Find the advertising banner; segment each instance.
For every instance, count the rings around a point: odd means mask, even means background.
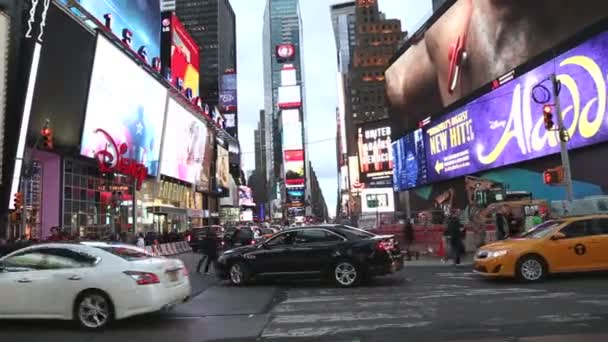
[[[446,107],[482,88],[490,89],[492,82],[502,83],[501,77],[533,58],[553,48],[606,17],[608,10],[608,1],[585,0],[535,1],[524,7],[517,1],[482,1],[459,0],[448,2],[442,10],[447,9],[444,13],[439,13],[423,26],[424,30],[412,36],[406,44],[403,52],[386,71],[386,91],[393,132],[396,138],[416,128],[416,124],[430,114],[438,113]],[[508,13],[518,15],[502,15]]]
[[[362,212],[367,213],[376,212],[381,213],[394,212],[394,196],[393,189],[389,188],[377,188],[373,189],[364,189],[361,194],[362,200]]]
[[[148,173],[153,176],[157,175],[158,169],[162,131],[165,115],[165,105],[167,97],[167,90],[151,76],[100,34],[97,41],[96,52],[91,78],[80,152],[83,156],[93,158],[97,152],[105,149],[107,145],[107,139],[101,134],[96,134],[97,129],[102,129],[110,135],[115,142],[119,144],[126,143],[128,147],[125,157],[144,164],[148,169]]]
[[[161,57],[164,73],[174,86],[180,89],[191,89],[193,99],[199,97],[199,83],[200,49],[197,43],[193,40],[176,15],[172,12],[164,12],[162,15],[162,29],[161,52]]]
[[[246,186],[239,186],[239,206],[243,207],[255,207],[256,205],[254,202],[251,188]]]
[[[206,148],[207,134],[207,128],[205,124],[177,102],[170,97],[168,105],[167,116],[169,119],[166,123],[165,133],[163,141],[162,156],[162,161],[160,164],[160,173],[190,183],[200,183],[200,180]]]
[[[217,150],[216,173],[218,187],[219,186],[227,189],[230,185],[229,159],[229,154],[228,150],[218,145]]]
[[[102,24],[109,20],[111,24],[112,31],[120,40],[125,39],[125,36],[129,37],[130,43],[133,50],[137,51],[140,47],[145,46],[147,51],[148,56],[147,61],[151,62],[152,58],[156,57],[160,57],[160,45],[161,29],[159,25],[161,21],[160,0],[139,0],[135,1],[115,0],[76,0],[85,10],[97,18]]]
[[[348,159],[348,166],[350,185],[350,192],[357,192],[362,189],[364,185],[360,181],[359,162],[358,157],[354,156],[350,156]]]
[[[608,32],[603,32],[579,46],[507,83],[495,90],[436,120],[425,129],[425,139],[429,181],[434,182],[537,158],[559,152],[559,140],[557,132],[545,130],[543,118],[543,105],[535,102],[532,97],[534,86],[555,71],[562,85],[560,96],[564,124],[568,132],[570,149],[577,148],[601,142],[608,141],[607,98],[607,87],[605,76],[608,72]],[[551,86],[547,80],[543,85]]]
[[[292,61],[295,59],[296,47],[292,44],[281,44],[276,46],[275,51],[276,57],[278,62],[281,63]]]
[[[225,124],[225,128],[229,129],[230,128],[235,128],[236,126],[236,114],[224,114]]]
[[[202,158],[202,165],[199,176],[196,181],[196,187],[197,191],[207,191],[211,190],[211,165],[213,161],[213,157],[215,144],[215,133],[211,130],[207,130],[207,140],[205,144],[205,149],[204,154]]]
[[[367,184],[376,181],[392,179],[392,170],[393,168],[391,138],[391,129],[388,123],[383,121],[365,124],[358,127],[357,141],[359,162],[359,169],[362,181]]]
[[[295,67],[291,64],[286,64],[288,65],[284,65],[281,71],[281,86],[295,86],[297,83],[297,75]]]
[[[301,95],[300,86],[283,86],[278,88],[278,104],[279,108],[284,109],[297,108],[301,107]]]
[[[286,199],[286,205],[289,207],[301,207],[305,206],[305,189],[303,188],[293,188],[287,190]]]
[[[423,129],[418,129],[393,142],[392,146],[393,150],[394,170],[393,171],[393,184],[395,191],[402,191],[427,184],[427,168]]]
[[[300,113],[299,109],[290,109],[281,111],[282,135],[282,146],[284,150],[299,150],[303,149],[302,134],[303,130],[302,128],[302,124],[300,120]]]
[[[237,76],[235,73],[223,74],[221,78],[219,99],[220,108],[223,113],[232,113],[236,112],[238,104],[237,103]]]
[[[305,183],[304,160],[304,150],[285,150],[284,153],[285,182],[287,187],[301,187]]]

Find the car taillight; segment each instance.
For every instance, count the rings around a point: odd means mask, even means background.
[[[255,245],[256,243],[256,242],[253,238],[250,243],[252,244],[250,245]]]
[[[134,279],[138,285],[143,285],[158,284],[160,283],[160,279],[156,274],[148,272],[132,271],[125,271],[124,273]]]
[[[188,235],[187,238],[187,242],[191,242],[191,235]]]
[[[384,241],[381,241],[376,244],[376,249],[384,251],[388,251],[388,250],[392,249],[392,244],[388,242]]]

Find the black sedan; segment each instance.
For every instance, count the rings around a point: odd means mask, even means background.
[[[374,276],[390,274],[403,268],[403,260],[400,249],[393,236],[376,235],[363,230],[342,225],[325,225],[318,226],[291,228],[278,233],[262,243],[229,250],[221,255],[215,268],[220,278],[229,280],[235,285],[244,285],[256,277],[292,277],[327,278],[340,287],[350,287],[358,285],[362,279],[368,279]]]

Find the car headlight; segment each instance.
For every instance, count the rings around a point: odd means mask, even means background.
[[[488,252],[488,256],[489,258],[493,258],[500,257],[506,255],[508,251],[506,250],[499,250],[495,251],[490,251]]]

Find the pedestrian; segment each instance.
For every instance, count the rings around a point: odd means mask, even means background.
[[[203,255],[197,266],[197,272],[200,273],[200,269],[204,261],[206,261],[204,272],[205,275],[209,274],[209,266],[211,263],[215,263],[218,257],[218,245],[217,236],[213,230],[214,229],[208,229],[204,237],[201,242],[201,248]]]
[[[450,239],[450,247],[453,261],[455,265],[460,265],[461,257],[464,251],[463,236],[465,233],[463,226],[455,212],[452,212],[448,219],[447,232]]]
[[[407,219],[404,228],[404,239],[406,251],[406,256],[408,261],[412,261],[411,254],[411,247],[414,242],[414,229],[412,224],[411,219]]]
[[[497,211],[495,215],[496,223],[496,240],[501,241],[499,240],[504,240],[506,237],[506,229],[508,229],[508,222],[506,222],[506,219],[504,215],[501,211]]]
[[[140,232],[137,239],[136,244],[137,247],[140,248],[144,249],[145,247],[145,245],[144,234]]]

